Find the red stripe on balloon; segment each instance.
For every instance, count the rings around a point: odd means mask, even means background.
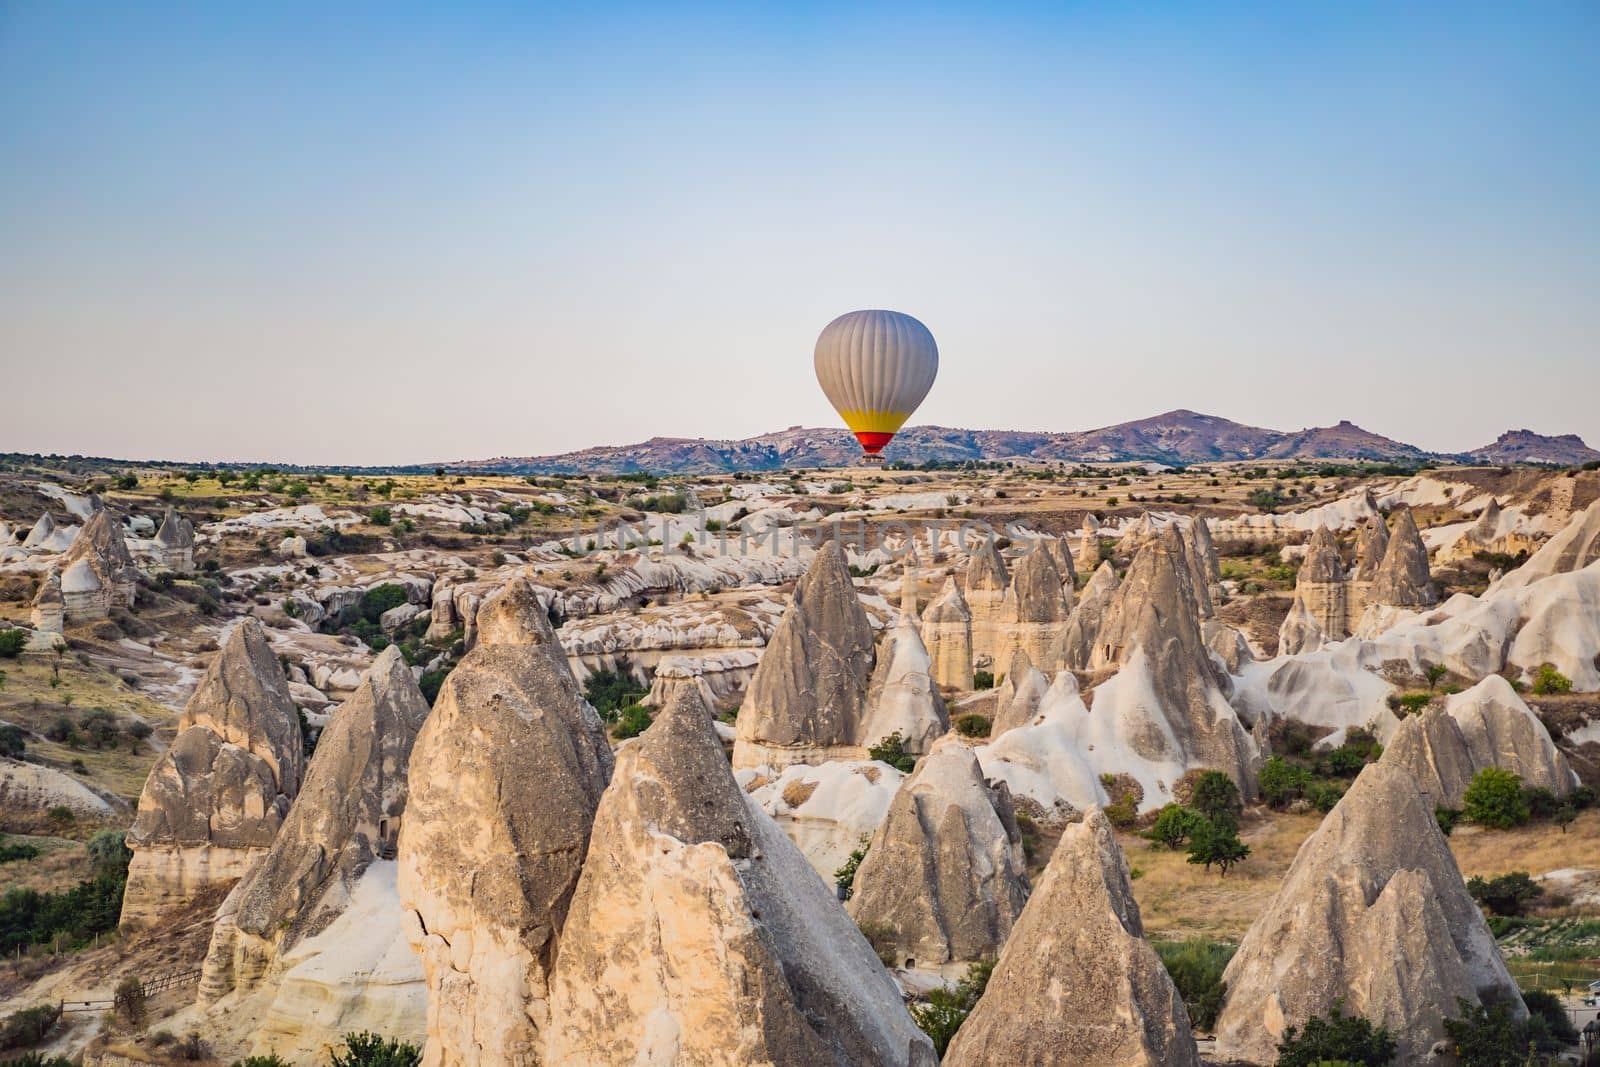
[[[894,435],[893,433],[866,431],[856,431],[855,435],[862,447],[864,452],[870,455],[874,455],[881,451],[890,441]]]

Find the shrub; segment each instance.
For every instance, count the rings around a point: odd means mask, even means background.
[[[1172,851],[1182,848],[1201,823],[1206,821],[1204,815],[1175,803],[1169,803],[1160,810],[1151,828],[1145,836],[1151,841],[1162,845]]]
[[[1544,1018],[1537,1013],[1519,1021],[1506,1001],[1496,1000],[1487,1005],[1473,1003],[1457,997],[1458,1018],[1443,1021],[1447,1037],[1453,1046],[1460,1067],[1499,1067],[1506,1064],[1530,1063],[1529,1048],[1550,1052],[1559,1048]]]
[[[288,1063],[275,1055],[267,1055],[263,1056],[250,1056],[243,1059],[234,1061],[231,1067],[291,1067]]]
[[[344,1035],[344,1051],[331,1051],[330,1067],[416,1067],[421,1061],[421,1052],[415,1046],[392,1039],[386,1039],[369,1032]]]
[[[992,723],[987,717],[973,713],[959,715],[954,723],[955,729],[964,736],[978,738],[989,737],[992,729]]]
[[[404,586],[394,583],[387,583],[371,588],[364,593],[360,603],[360,616],[369,623],[377,624],[384,613],[407,602],[407,592]]]
[[[419,687],[430,707],[435,703],[438,693],[447,674],[447,670],[426,671],[419,680]]]
[[[60,941],[64,947],[79,947],[97,935],[115,929],[119,920],[125,881],[123,877],[102,876],[90,881],[83,881],[70,890],[54,893],[42,893],[33,889],[13,888],[0,898],[0,953],[9,953],[29,945]]]
[[[379,526],[389,526],[392,522],[392,512],[390,508],[386,507],[374,507],[368,511],[368,519],[371,524]]]
[[[1187,859],[1190,864],[1203,864],[1208,873],[1213,864],[1217,865],[1223,878],[1231,867],[1249,856],[1251,849],[1240,841],[1230,816],[1205,819],[1193,831]]]
[[[10,724],[0,725],[0,755],[14,759],[21,759],[26,751],[26,744],[25,735],[20,727]]]
[[[1508,829],[1526,823],[1530,816],[1528,802],[1522,791],[1520,777],[1514,773],[1499,768],[1489,767],[1478,772],[1465,792],[1463,812],[1468,819],[1480,825],[1500,829]]]
[[[618,740],[636,737],[644,732],[651,724],[652,720],[648,709],[639,704],[631,704],[620,712],[617,717],[617,722],[612,731],[613,736]]]
[[[114,990],[113,1012],[126,1023],[136,1026],[142,1023],[145,1016],[146,1004],[146,996],[142,981],[130,975],[120,980]]]
[[[1531,1015],[1543,1020],[1553,1039],[1563,1047],[1578,1044],[1579,1035],[1559,998],[1551,992],[1540,990],[1522,991],[1522,998]]]
[[[58,1004],[43,1003],[33,1007],[12,1013],[0,1022],[0,1049],[11,1049],[36,1044],[45,1039],[54,1028],[61,1014]]]
[[[37,1052],[28,1052],[18,1057],[5,1061],[5,1067],[74,1067],[73,1062],[64,1056],[55,1056],[47,1057]]]
[[[614,721],[623,708],[635,704],[649,692],[633,675],[628,660],[622,658],[617,661],[615,668],[594,671],[584,683],[585,697],[605,721]]]
[[[1522,788],[1522,798],[1529,811],[1530,819],[1550,819],[1563,804],[1550,789],[1534,786]]]
[[[1320,812],[1325,814],[1331,811],[1343,797],[1344,789],[1340,784],[1331,782],[1314,782],[1307,788],[1306,795],[1307,801]]]
[[[1516,871],[1491,879],[1485,879],[1480,876],[1471,877],[1466,884],[1470,896],[1497,916],[1515,916],[1523,914],[1528,904],[1543,895],[1544,891],[1530,876],[1527,871]]]
[[[1552,664],[1543,664],[1538,670],[1533,685],[1534,693],[1540,695],[1562,694],[1571,692],[1573,685],[1570,679],[1562,675]]]
[[[1328,1061],[1338,1061],[1368,1067],[1383,1067],[1393,1062],[1397,1041],[1385,1028],[1373,1024],[1361,1017],[1344,1015],[1342,1001],[1336,1001],[1328,1017],[1312,1016],[1302,1028],[1288,1027],[1278,1047],[1278,1067],[1308,1067]]]
[[[905,751],[903,737],[899,731],[895,731],[880,741],[877,745],[869,747],[868,754],[870,759],[886,763],[905,773],[911,773],[915,765],[915,757]]]
[[[1274,755],[1263,764],[1259,774],[1259,785],[1264,801],[1273,808],[1282,809],[1294,800],[1303,796],[1310,782],[1309,772],[1304,768],[1289,763],[1281,757]]]
[[[995,679],[993,673],[987,670],[979,669],[974,672],[973,689],[979,691],[991,689],[995,686]]]
[[[1153,942],[1153,946],[1183,999],[1191,1021],[1198,1029],[1209,1032],[1214,1025],[1226,994],[1226,985],[1222,980],[1222,973],[1236,950],[1236,946],[1197,937],[1184,941]]]
[[[0,629],[0,657],[7,658],[18,658],[26,646],[28,639],[27,631],[16,628]]]
[[[126,844],[127,832],[118,830],[103,830],[96,833],[86,844],[86,850],[94,863],[98,874],[115,878],[125,876],[133,854]]]
[[[851,853],[844,863],[834,872],[835,883],[839,890],[840,900],[849,900],[853,895],[853,882],[860,864],[864,859],[870,845],[870,837],[863,835],[861,842]]]
[[[1441,830],[1446,836],[1450,835],[1461,816],[1461,810],[1436,807],[1435,812],[1436,822]]]
[[[1202,772],[1194,784],[1190,801],[1190,806],[1213,821],[1220,815],[1235,815],[1243,808],[1237,787],[1229,776],[1221,771],[1209,770]]]
[[[27,843],[13,844],[5,841],[3,837],[0,837],[0,864],[16,861],[36,858],[39,854],[39,849],[35,846]]]
[[[910,1005],[911,1016],[931,1039],[939,1056],[944,1056],[950,1042],[985,990],[994,967],[994,961],[980,961],[969,965],[967,972],[954,988],[946,986],[929,992],[924,1002]]]

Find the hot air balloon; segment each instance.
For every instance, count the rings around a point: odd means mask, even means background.
[[[906,314],[884,310],[860,310],[840,316],[824,327],[815,346],[815,371],[823,392],[862,446],[867,462],[882,462],[877,456],[928,394],[938,371],[938,350],[932,334],[920,321]]]

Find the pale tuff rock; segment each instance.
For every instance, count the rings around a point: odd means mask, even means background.
[[[426,634],[426,640],[435,642],[443,640],[456,630],[459,622],[455,607],[455,585],[447,580],[441,580],[435,584],[432,594],[430,609],[430,624]]]
[[[996,699],[990,734],[990,738],[997,738],[1008,730],[1033,723],[1041,702],[1049,686],[1049,679],[1035,667],[1025,650],[1019,649],[1013,653],[1005,677],[996,689]]]
[[[1036,802],[1050,821],[1059,821],[1107,798],[1099,774],[1100,768],[1124,768],[1131,755],[1112,731],[1116,725],[1106,716],[1092,717],[1079,692],[1076,679],[1070,670],[1060,670],[1039,703],[1038,712],[1029,724],[1013,727],[975,750],[986,776],[1006,782],[1013,796],[1024,796]]]
[[[44,812],[56,807],[65,807],[80,815],[96,818],[109,818],[115,814],[112,805],[79,780],[65,773],[46,766],[0,757],[0,810],[9,812],[34,811]]]
[[[858,869],[848,910],[859,925],[875,924],[890,930],[897,957],[908,967],[930,967],[994,957],[1003,946],[1027,899],[1029,888],[1021,839],[1006,786],[987,784],[972,750],[952,738],[938,744],[901,788]]]
[[[1383,516],[1375,511],[1362,528],[1357,540],[1356,563],[1349,576],[1350,584],[1347,592],[1349,616],[1352,622],[1359,619],[1369,601],[1369,592],[1386,555],[1390,538],[1388,527]]]
[[[1177,529],[1170,525],[1143,545],[1105,613],[1089,665],[1094,671],[1120,665],[1120,671],[1096,690],[1093,714],[1099,730],[1109,730],[1137,762],[1128,768],[1105,764],[1103,770],[1129,772],[1144,785],[1146,806],[1159,806],[1183,772],[1198,767],[1222,770],[1234,778],[1246,796],[1253,793],[1255,749],[1227,700],[1228,677],[1211,657],[1201,637],[1183,540]]]
[[[1002,602],[1001,617],[1008,638],[994,662],[995,668],[1003,668],[1013,649],[1021,649],[1040,662],[1045,662],[1051,645],[1066,623],[1071,607],[1071,585],[1065,585],[1051,554],[1037,544],[1018,561],[1013,571],[1011,583]]]
[[[1140,512],[1138,519],[1127,525],[1118,538],[1119,549],[1130,554],[1136,553],[1144,543],[1156,536],[1157,530],[1153,517],[1149,512]]]
[[[953,577],[947,579],[940,595],[924,611],[922,623],[922,637],[930,655],[934,680],[939,686],[960,689],[970,688],[973,681],[973,664],[971,614],[959,585]]]
[[[23,548],[40,548],[49,543],[57,529],[50,512],[43,512],[23,541]]]
[[[1102,811],[1092,807],[1080,823],[1068,826],[1004,948],[983,996],[954,1038],[943,1062],[949,1067],[976,1067],[980,1065],[1069,1063],[1083,1067],[1135,1065],[1183,1067],[1200,1063],[1184,1004],[1156,953],[1144,939],[1138,906],[1131,891],[1126,863]]]
[[[1092,574],[1100,564],[1099,544],[1100,536],[1100,522],[1093,514],[1086,514],[1081,525],[1080,540],[1075,560],[1077,573]]]
[[[1600,501],[1595,501],[1586,510],[1573,516],[1571,520],[1521,566],[1507,574],[1492,588],[1497,589],[1520,588],[1552,575],[1582,570],[1600,558]]]
[[[1492,766],[1518,774],[1524,786],[1546,788],[1560,797],[1569,793],[1575,784],[1574,775],[1564,756],[1556,747],[1543,723],[1501,675],[1490,675],[1469,690],[1449,696],[1445,708],[1459,726],[1476,770]]]
[[[892,800],[906,776],[884,762],[865,760],[857,761],[832,761],[815,766],[794,763],[771,778],[761,768],[737,771],[736,779],[752,801],[771,817],[824,879],[830,883],[852,852],[867,842],[883,821]]]
[[[1421,607],[1436,603],[1437,594],[1430,577],[1427,551],[1410,510],[1402,508],[1393,523],[1387,548],[1366,595],[1366,603],[1402,607]]]
[[[603,1065],[670,1064],[879,1065],[930,1067],[937,1061],[931,1044],[909,1018],[898,989],[827,886],[775,824],[740,792],[711,726],[695,706],[684,700],[666,708],[639,740],[619,751],[616,775],[601,800],[582,876],[572,900],[552,986],[545,1063]]]
[[[435,1067],[484,1063],[537,1064],[548,1018],[548,980],[561,930],[589,840],[595,808],[610,776],[613,757],[597,714],[582,697],[536,594],[525,578],[517,577],[485,601],[479,614],[480,642],[447,677],[414,745],[399,845],[399,890],[402,904],[416,918],[415,929],[429,993],[425,1064]]]
[[[1477,770],[1457,720],[1441,707],[1429,706],[1420,713],[1406,717],[1394,731],[1384,747],[1380,762],[1403,769],[1415,780],[1427,803],[1437,808],[1461,809],[1464,795]]]
[[[1278,651],[1281,656],[1315,650],[1325,643],[1339,641],[1349,636],[1352,624],[1347,580],[1337,542],[1325,525],[1314,532],[1297,577],[1294,602],[1280,629]]]
[[[134,602],[139,574],[120,528],[108,511],[100,510],[88,520],[68,550],[62,555],[59,565],[69,568],[78,561],[84,561],[93,570],[101,585],[110,593],[112,606],[131,606]]]
[[[986,536],[971,553],[964,575],[964,593],[971,616],[974,666],[992,666],[1000,663],[1008,645],[1008,622],[1005,602],[1010,580],[1005,564],[993,539]]]
[[[1054,640],[1043,662],[1043,666],[1052,670],[1062,669],[1088,670],[1104,616],[1116,595],[1120,581],[1111,562],[1107,560],[1099,564],[1082,593],[1066,624]]]
[[[1288,1026],[1302,1027],[1312,1015],[1325,1015],[1342,999],[1344,1011],[1388,1028],[1399,1040],[1397,1062],[1421,1062],[1443,1034],[1442,1019],[1456,1016],[1458,996],[1474,1003],[1486,996],[1509,998],[1521,1011],[1521,998],[1434,818],[1433,803],[1423,798],[1414,779],[1402,768],[1381,761],[1365,768],[1350,790],[1302,846],[1272,903],[1250,928],[1223,976],[1229,993],[1217,1025],[1218,1056],[1260,1064],[1276,1063],[1276,1047]]]
[[[903,619],[915,625],[920,624],[920,617],[918,613],[915,569],[915,555],[907,561],[907,567],[901,578],[899,613]]]
[[[127,844],[133,851],[122,915],[123,924],[146,923],[175,904],[182,904],[205,886],[241,877],[272,843],[300,786],[304,756],[297,714],[288,694],[288,683],[258,621],[247,617],[236,626],[184,709],[175,741],[156,763],[145,784]]]
[[[52,572],[43,581],[31,605],[30,621],[33,628],[39,632],[59,634],[64,631],[65,619],[65,602],[60,578]]]
[[[1071,593],[1075,588],[1077,575],[1073,557],[1064,537],[1041,537],[1039,541],[1044,550],[1049,553],[1059,575],[1070,605]]]
[[[347,906],[355,886],[375,860],[392,852],[406,803],[407,775],[412,744],[429,709],[397,645],[382,652],[353,696],[336,711],[321,735],[299,796],[266,855],[236,887],[223,906],[228,922],[219,922],[210,947],[200,991],[202,1002],[212,1002],[233,989],[243,993],[272,970],[278,958],[302,939],[330,925]]]
[[[66,567],[61,579],[60,588],[63,599],[64,620],[76,621],[89,620],[107,617],[112,603],[112,592],[104,584],[88,560],[78,559]]]
[[[838,544],[831,541],[819,550],[765,649],[739,713],[733,761],[736,769],[767,764],[778,768],[796,762],[814,763],[831,758],[865,756],[865,741],[861,736],[875,660],[873,629],[857,595]]]
[[[899,622],[885,635],[868,689],[867,712],[857,734],[857,744],[868,747],[895,733],[900,733],[906,752],[919,755],[928,752],[935,741],[949,731],[950,723],[944,702],[932,678],[930,657],[913,622],[902,615]]]
[[[173,507],[167,507],[162,522],[155,535],[154,543],[157,562],[175,572],[185,574],[192,573],[194,569],[194,551],[195,543],[193,527],[189,520],[178,515]]]
[[[715,718],[716,694],[705,678],[698,661],[692,663],[681,657],[673,657],[659,664],[653,676],[650,691],[642,702],[653,707],[665,707],[684,694],[701,706],[708,718]]]
[[[1220,562],[1217,556],[1207,521],[1202,516],[1196,516],[1185,526],[1184,537],[1198,613],[1202,619],[1209,618],[1215,615],[1213,590],[1220,592]]]
[[[1230,674],[1239,674],[1246,665],[1255,661],[1247,637],[1239,630],[1214,618],[1205,620],[1200,628],[1206,646]]]

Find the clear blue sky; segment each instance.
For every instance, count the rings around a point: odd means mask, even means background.
[[[942,375],[915,421],[988,428],[1082,429],[1182,406],[1287,430],[1346,419],[1429,448],[1465,449],[1511,427],[1600,435],[1600,3],[1235,5],[1171,4],[828,8],[614,6],[531,12],[520,5],[0,3],[0,361],[7,397],[0,450],[367,463],[535,454],[663,434],[733,436],[833,420],[810,369],[816,332],[845,309],[888,306],[923,318],[941,343]]]

